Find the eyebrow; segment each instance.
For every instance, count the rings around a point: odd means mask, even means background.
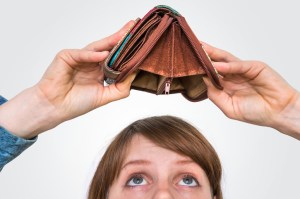
[[[124,165],[122,168],[123,169],[129,165],[150,165],[151,163],[150,161],[141,159],[137,159],[139,160],[132,160],[128,162],[125,164]],[[180,160],[175,163],[181,165],[196,163],[194,161],[190,160]]]
[[[123,169],[129,165],[147,165],[151,164],[151,162],[147,160],[140,159],[138,160],[132,160],[128,162],[125,164],[124,165],[122,168]]]
[[[196,163],[194,161],[190,160],[179,160],[181,161],[177,161],[176,164],[182,164],[180,165],[189,164]]]

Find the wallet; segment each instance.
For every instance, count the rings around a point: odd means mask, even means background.
[[[110,84],[114,83],[121,82],[129,75],[136,72],[137,74],[131,85],[131,88],[156,94],[165,94],[180,93],[187,99],[194,102],[203,100],[207,98],[207,88],[203,80],[203,76],[207,76],[216,88],[222,89],[217,72],[202,45],[190,28],[185,19],[180,13],[168,6],[162,5],[158,5],[151,10],[141,19],[136,19],[134,24],[112,50],[104,63],[103,69],[106,83]]]

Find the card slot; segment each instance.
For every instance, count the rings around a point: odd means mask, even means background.
[[[149,37],[154,30],[156,26],[157,26],[159,21],[156,21],[158,22],[151,27],[145,32],[145,36],[140,37],[138,41],[139,42],[135,42],[138,44],[133,45],[132,49],[129,49],[129,51],[127,55],[124,59],[124,61],[120,67],[119,66],[119,70],[122,70],[125,65],[131,60],[132,60],[137,52],[141,49],[143,45]]]
[[[118,69],[120,66],[120,62],[121,64],[124,60],[126,56],[131,49],[133,45],[138,42],[141,37],[146,33],[148,29],[156,23],[160,21],[161,17],[159,15],[155,14],[150,20],[145,23],[140,24],[140,27],[135,30],[129,34],[132,34],[131,38],[130,38],[124,46],[119,56],[115,59],[115,63],[113,64],[113,68]]]

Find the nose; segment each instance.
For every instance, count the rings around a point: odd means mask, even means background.
[[[153,198],[154,199],[174,199],[170,192],[166,191],[165,191],[159,190],[161,191],[156,192]]]
[[[170,185],[164,184],[166,185],[159,185],[154,192],[154,195],[152,199],[175,199],[175,198],[172,193],[172,190]]]

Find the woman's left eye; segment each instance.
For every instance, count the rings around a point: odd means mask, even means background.
[[[134,176],[128,180],[128,183],[127,181],[126,185],[131,187],[138,186],[146,185],[147,183],[147,182],[144,178],[143,176],[137,175],[139,176]]]
[[[182,186],[187,186],[194,187],[199,186],[199,183],[198,182],[194,177],[190,176],[184,176],[179,182],[178,184]]]

